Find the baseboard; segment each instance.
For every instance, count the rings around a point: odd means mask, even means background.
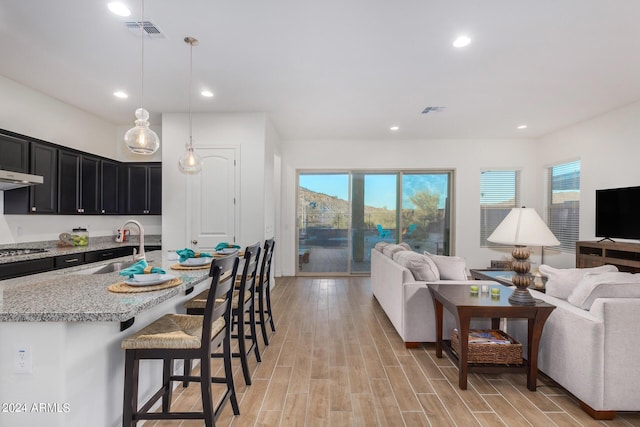
[[[597,420],[613,420],[616,416],[616,411],[606,410],[605,411],[599,410],[595,410],[585,403],[579,400],[580,407],[589,415],[593,418]]]

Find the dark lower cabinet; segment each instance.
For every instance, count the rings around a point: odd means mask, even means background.
[[[29,260],[10,263],[0,264],[0,280],[23,276],[53,270],[54,258],[50,257],[51,258],[45,258],[33,260]]]
[[[0,280],[8,279],[18,277],[81,265],[96,262],[133,255],[133,248],[138,246],[124,246],[108,249],[77,253],[44,258],[33,260],[20,261],[2,264],[0,264]],[[160,250],[162,246],[153,245],[145,246],[145,251]]]
[[[89,252],[85,253],[85,263],[90,263],[117,258],[129,255],[131,255],[133,250],[132,247],[119,247],[121,248],[108,249],[96,251]]]
[[[85,263],[85,253],[76,253],[72,254],[59,256],[54,257],[54,269],[61,269],[83,264]]]

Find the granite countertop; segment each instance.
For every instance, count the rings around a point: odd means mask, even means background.
[[[57,247],[57,241],[51,241],[35,242],[15,244],[6,244],[0,245],[0,249],[7,248],[18,248],[22,249],[35,248],[43,248],[47,251],[14,256],[0,257],[0,264],[45,258],[78,253],[125,247],[137,247],[139,244],[139,236],[129,236],[127,241],[123,243],[116,243],[114,236],[96,237],[90,237],[88,245],[84,246],[64,247]],[[161,235],[145,235],[145,246],[161,246]]]
[[[150,308],[178,295],[184,295],[185,291],[208,278],[209,269],[189,270],[172,270],[170,266],[176,264],[178,260],[169,260],[166,251],[151,251],[146,254],[149,265],[161,267],[168,273],[182,278],[183,283],[176,287],[155,291],[136,293],[113,293],[108,291],[107,286],[122,281],[123,277],[116,272],[104,274],[85,274],[100,266],[119,261],[132,261],[131,256],[21,277],[0,281],[0,322],[64,322],[125,321]]]

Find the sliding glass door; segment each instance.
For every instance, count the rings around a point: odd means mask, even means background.
[[[353,172],[352,177],[352,203],[351,258],[350,266],[352,273],[370,273],[370,253],[376,243],[382,241],[394,243],[397,241],[397,191],[398,173],[367,173]]]
[[[297,192],[298,274],[326,273],[339,275],[348,274],[368,274],[370,270],[370,250],[379,242],[399,243],[405,241],[416,251],[421,253],[425,251],[436,254],[450,254],[452,172],[410,171],[352,171],[348,172],[299,172]]]
[[[348,258],[349,200],[349,173],[300,173],[298,183],[298,272],[303,273],[348,273]]]
[[[435,173],[402,173],[402,193],[401,240],[407,243],[417,252],[427,251],[433,254],[448,255],[450,251],[450,188],[451,172]]]

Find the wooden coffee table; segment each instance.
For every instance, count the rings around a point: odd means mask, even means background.
[[[456,316],[459,335],[458,365],[459,369],[459,387],[463,390],[467,388],[467,374],[472,371],[479,372],[498,372],[508,369],[525,370],[527,374],[527,388],[532,391],[536,391],[538,347],[544,324],[555,306],[539,300],[532,306],[511,305],[508,300],[512,292],[511,288],[501,287],[500,298],[493,298],[488,294],[479,293],[475,295],[471,294],[469,285],[452,285],[428,284],[434,302],[436,321],[436,356],[442,359],[443,339],[443,307]],[[513,366],[504,366],[488,364],[468,364],[468,337],[471,317],[492,318],[492,329],[499,329],[500,318],[528,318],[527,355],[523,365]],[[449,345],[446,350],[451,350]]]

